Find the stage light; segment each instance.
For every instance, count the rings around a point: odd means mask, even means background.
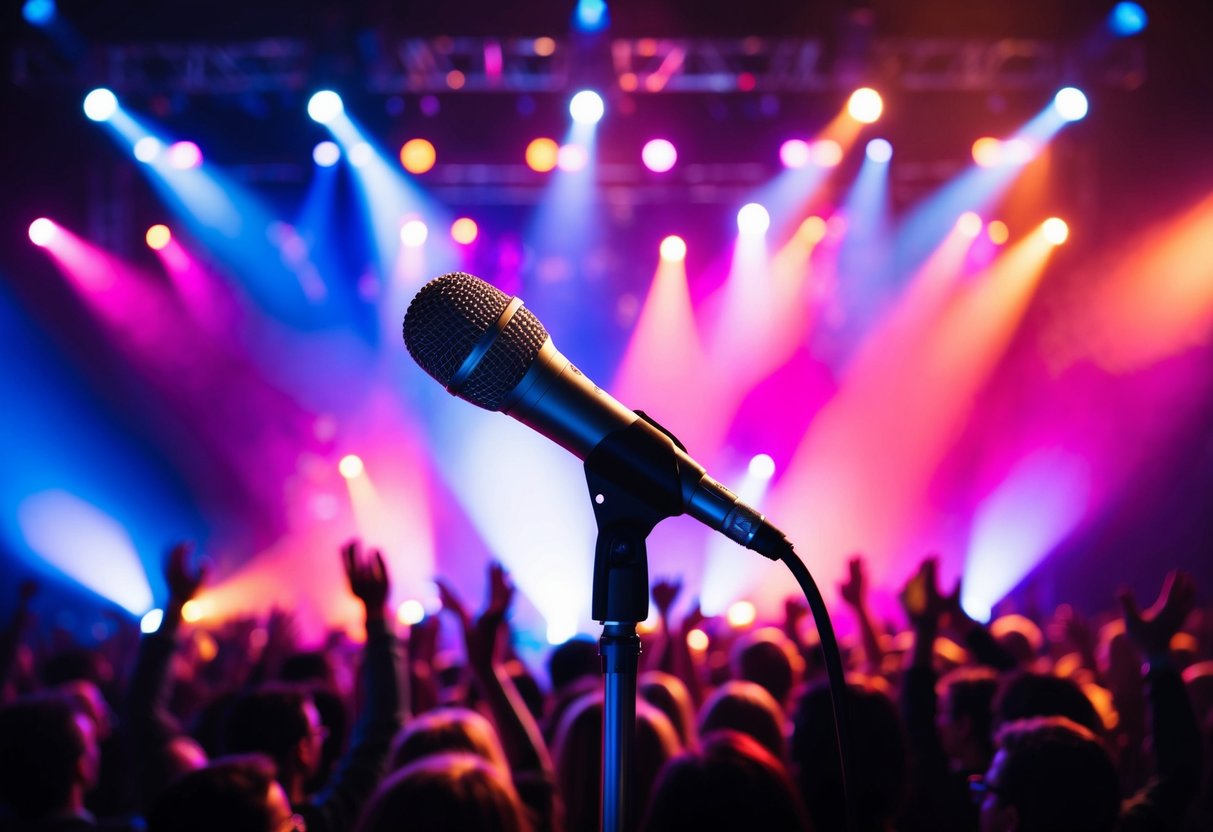
[[[1033,145],[1026,138],[1016,137],[1001,143],[1001,162],[1008,164],[1025,164],[1031,160],[1035,152]]]
[[[798,169],[804,167],[810,160],[811,155],[809,143],[799,139],[786,140],[780,147],[779,154],[781,162],[786,169]]]
[[[583,90],[574,95],[569,104],[569,112],[574,121],[581,124],[596,124],[604,115],[604,102],[599,94],[590,90]]]
[[[362,141],[355,144],[349,149],[348,156],[351,166],[357,168],[361,168],[371,162],[374,157],[374,150],[368,142]]]
[[[664,238],[660,244],[659,251],[661,260],[668,262],[679,262],[684,261],[687,253],[687,247],[685,241],[680,237],[676,235],[671,235]]]
[[[410,626],[420,623],[425,618],[425,609],[423,604],[419,601],[415,599],[410,599],[401,603],[397,609],[397,620],[401,625]]]
[[[1057,92],[1054,99],[1054,107],[1059,116],[1066,121],[1071,122],[1081,120],[1088,113],[1088,102],[1084,92],[1074,87],[1066,87]]]
[[[140,623],[141,632],[145,634],[152,634],[158,631],[162,623],[164,614],[162,609],[154,608],[142,616]]]
[[[805,244],[814,245],[824,239],[827,229],[827,225],[824,219],[815,215],[806,218],[799,226],[797,231],[797,235]]]
[[[971,151],[972,158],[977,165],[984,168],[994,167],[1002,162],[1003,157],[1002,142],[992,137],[981,137],[973,143]]]
[[[118,101],[113,92],[105,88],[97,88],[88,93],[85,98],[83,104],[84,113],[91,120],[98,122],[108,121],[116,112],[118,108]]]
[[[686,640],[688,648],[694,652],[702,653],[706,651],[710,645],[710,640],[708,636],[702,629],[695,628],[687,632]]]
[[[843,151],[841,146],[838,142],[828,139],[814,141],[810,147],[810,155],[812,163],[820,167],[827,168],[835,167],[840,164],[843,157]]]
[[[761,480],[769,480],[774,476],[775,470],[775,463],[772,457],[766,454],[757,454],[749,461],[748,470],[749,475]]]
[[[188,623],[195,623],[201,620],[205,617],[206,611],[205,605],[199,599],[191,599],[182,606],[181,613],[182,620]]]
[[[203,160],[202,154],[199,147],[192,141],[178,141],[169,146],[167,153],[167,159],[170,167],[180,170],[185,170],[199,167]]]
[[[33,26],[45,26],[54,19],[56,12],[56,5],[54,0],[28,0],[24,3],[22,11],[24,19]]]
[[[876,163],[884,164],[890,161],[893,154],[893,149],[891,143],[881,137],[870,141],[866,147],[866,155],[868,159]]]
[[[1067,240],[1069,233],[1068,225],[1062,219],[1055,217],[1051,217],[1044,221],[1042,225],[1042,231],[1045,238],[1048,242],[1055,246],[1060,245]]]
[[[743,600],[736,602],[729,607],[727,611],[726,616],[729,625],[735,628],[742,628],[752,625],[756,619],[757,612],[754,604],[748,601]]]
[[[577,635],[577,629],[576,622],[572,620],[567,620],[559,621],[553,620],[548,623],[546,634],[546,639],[550,645],[561,645]]]
[[[400,148],[400,161],[407,172],[418,175],[425,173],[433,168],[436,161],[436,151],[434,145],[426,139],[416,138],[408,141]]]
[[[764,235],[770,225],[770,217],[766,208],[758,203],[749,203],[740,209],[737,216],[737,223],[739,232],[744,235]]]
[[[1118,2],[1109,13],[1108,22],[1109,29],[1116,35],[1122,37],[1128,37],[1139,33],[1145,29],[1148,23],[1148,15],[1142,6],[1134,2]]]
[[[604,0],[578,0],[574,14],[574,22],[577,30],[589,33],[601,31],[607,25],[608,19],[607,6]]]
[[[152,249],[157,251],[162,250],[171,242],[171,230],[165,224],[156,224],[148,228],[145,235],[145,239],[148,246]]]
[[[402,244],[407,247],[414,248],[422,246],[428,237],[428,227],[421,219],[411,219],[403,224],[400,231],[400,237]]]
[[[350,454],[343,457],[339,462],[338,469],[341,476],[348,480],[354,479],[360,476],[364,473],[365,467],[361,458],[354,454]]]
[[[1009,228],[1005,222],[999,220],[995,220],[990,222],[987,228],[987,235],[991,242],[996,245],[1004,245],[1009,239]]]
[[[454,221],[451,228],[451,237],[457,243],[464,245],[469,245],[477,239],[478,235],[478,226],[476,222],[470,218],[464,217]]]
[[[53,221],[47,218],[38,218],[31,223],[28,230],[28,234],[31,242],[40,247],[44,247],[50,243],[55,236],[57,231],[57,227]]]
[[[135,142],[133,149],[133,154],[136,159],[143,163],[150,163],[158,157],[163,148],[162,142],[157,138],[150,136],[144,136]]]
[[[677,151],[672,143],[664,139],[653,139],[644,145],[642,151],[642,161],[651,172],[662,173],[669,171],[675,165],[677,158]]]
[[[542,57],[548,57],[555,53],[556,43],[552,37],[537,37],[532,44],[532,48],[535,55]]]
[[[981,232],[983,223],[981,218],[976,212],[968,211],[961,214],[958,218],[956,225],[959,232],[964,236],[972,239],[977,237]]]
[[[557,156],[557,166],[564,172],[576,172],[585,168],[589,161],[588,152],[584,146],[577,144],[568,144],[560,147]]]
[[[445,79],[449,89],[454,90],[462,89],[466,83],[466,74],[459,70],[455,69],[448,72]]]
[[[559,146],[554,140],[544,137],[533,139],[528,145],[525,152],[525,159],[528,166],[537,172],[544,173],[548,172],[555,168],[558,160]]]
[[[883,108],[882,98],[876,90],[865,87],[857,90],[849,97],[847,108],[849,115],[858,122],[866,124],[874,123],[880,118]]]
[[[307,111],[310,117],[315,121],[322,124],[328,124],[340,116],[344,111],[344,106],[341,98],[336,92],[329,90],[321,90],[312,95],[307,106]]]
[[[317,143],[313,149],[312,156],[315,164],[321,167],[330,167],[334,165],[339,161],[341,154],[340,147],[334,142],[325,140]]]

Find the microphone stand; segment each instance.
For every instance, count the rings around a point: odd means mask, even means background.
[[[639,499],[609,476],[613,460],[645,452],[646,438],[643,432],[629,428],[610,434],[584,463],[598,530],[595,552],[592,616],[604,626],[599,646],[606,691],[603,712],[602,832],[627,832],[632,819],[634,745],[636,730],[636,695],[640,642],[635,626],[647,618],[649,593],[646,537],[660,520],[682,512],[680,507],[663,498]]]

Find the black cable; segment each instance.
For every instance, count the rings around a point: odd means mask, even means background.
[[[848,786],[848,782],[853,782],[851,775],[852,765],[847,713],[847,685],[837,642],[823,597],[804,563],[790,546],[781,558],[792,573],[799,585],[811,610],[818,632],[827,672],[841,768],[843,797],[847,830],[854,830],[855,810],[852,791]]]

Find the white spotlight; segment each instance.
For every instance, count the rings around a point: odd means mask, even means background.
[[[327,124],[331,122],[343,113],[344,109],[342,100],[336,92],[329,90],[323,90],[314,94],[310,99],[307,106],[309,116],[318,123]]]
[[[570,102],[569,109],[570,114],[575,122],[583,124],[595,124],[603,117],[605,108],[603,100],[599,94],[590,90],[583,90],[575,95]]]

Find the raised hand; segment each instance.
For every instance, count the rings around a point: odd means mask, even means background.
[[[169,590],[170,604],[182,605],[193,598],[207,578],[209,567],[204,561],[191,570],[189,561],[195,545],[191,542],[179,542],[172,547],[166,557],[164,571],[165,581]]]
[[[952,612],[954,607],[959,610],[959,582],[952,594],[944,595],[940,593],[937,580],[937,556],[931,555],[924,559],[916,573],[908,580],[899,596],[903,607],[912,624],[916,626],[933,624],[937,625],[941,617]]]
[[[669,612],[682,590],[682,584],[679,579],[671,578],[654,581],[651,590],[652,598],[659,614],[663,621],[669,621]]]
[[[1136,600],[1128,589],[1124,589],[1117,595],[1121,605],[1127,634],[1132,642],[1148,656],[1160,656],[1168,654],[1171,639],[1182,626],[1195,604],[1195,584],[1190,575],[1184,571],[1173,570],[1167,576],[1157,599],[1151,607],[1143,612],[1139,610]]]
[[[390,588],[390,584],[383,558],[379,550],[371,550],[363,557],[359,540],[355,539],[346,544],[342,550],[342,560],[352,593],[363,603],[368,615],[374,614],[383,615]]]
[[[850,559],[848,564],[849,570],[848,579],[839,585],[839,593],[843,600],[854,609],[860,609],[865,605],[866,597],[866,584],[862,556],[856,555]]]

